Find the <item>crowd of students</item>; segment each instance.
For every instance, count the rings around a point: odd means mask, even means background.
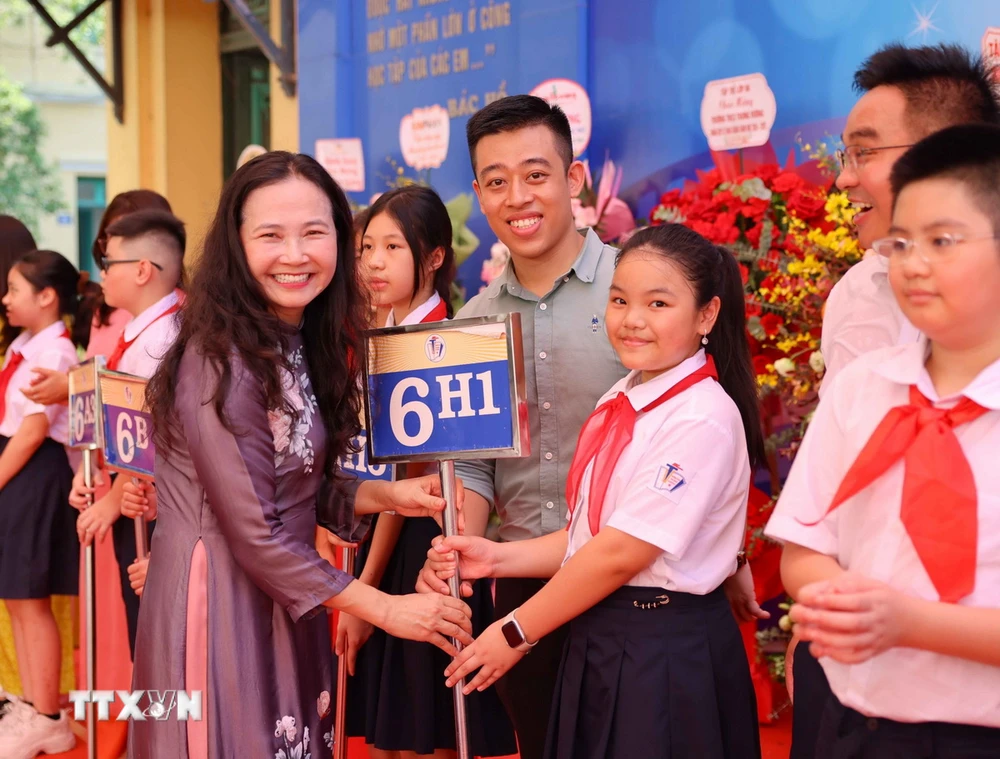
[[[202,721],[132,721],[129,757],[307,756],[327,752],[333,744],[333,648],[349,667],[348,734],[364,737],[373,759],[456,755],[451,689],[464,677],[473,755],[558,759],[633,757],[759,758],[755,697],[737,620],[764,618],[742,550],[752,473],[765,456],[740,273],[733,255],[680,224],[641,229],[618,251],[573,224],[571,202],[585,181],[564,113],[539,98],[516,94],[483,107],[466,126],[475,191],[491,229],[512,253],[506,270],[454,316],[521,313],[531,449],[526,458],[459,463],[465,534],[443,539],[434,517],[444,506],[437,474],[425,465],[404,467],[395,482],[355,481],[337,465],[359,432],[362,341],[357,325],[392,326],[450,319],[455,265],[448,211],[432,189],[393,189],[355,217],[337,183],[309,156],[270,151],[246,161],[227,182],[190,282],[184,282],[185,228],[155,192],[123,193],[108,207],[93,254],[103,273],[103,297],[60,254],[38,250],[24,228],[1,218],[6,354],[0,382],[0,593],[10,613],[23,691],[0,700],[0,757],[27,757],[69,749],[75,740],[59,704],[60,631],[49,598],[78,592],[80,547],[112,533],[134,662],[133,688],[202,690]],[[822,334],[827,373],[819,406],[766,531],[785,544],[781,575],[794,604],[794,757],[992,757],[1000,754],[1000,487],[993,460],[1000,441],[1000,110],[986,66],[959,47],[907,48],[892,44],[866,61],[854,80],[862,96],[847,119],[838,185],[857,206],[858,239],[873,252],[830,293]],[[84,349],[119,370],[146,378],[157,447],[155,485],[135,485],[101,470],[89,489],[66,455],[66,371]],[[132,518],[154,523],[149,560],[136,561]],[[334,547],[361,546],[356,579],[335,567]],[[458,569],[464,600],[449,597],[447,581]],[[499,542],[483,538],[493,511],[499,516]],[[324,609],[341,611],[333,640]]]

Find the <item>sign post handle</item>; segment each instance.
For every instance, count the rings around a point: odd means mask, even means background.
[[[347,649],[338,658],[337,680],[336,689],[336,708],[334,726],[334,759],[347,759],[348,739],[346,732],[347,686],[348,673],[347,664]],[[347,574],[353,576],[356,553],[356,548],[344,548],[343,553],[343,571]]]
[[[95,561],[95,546],[96,540],[92,540],[85,548],[85,624],[86,644],[85,659],[87,690],[92,693],[97,690],[96,675],[96,590]],[[97,703],[90,700],[86,705],[87,741],[87,759],[97,759]],[[83,465],[84,483],[87,488],[93,487],[94,477],[94,465],[93,450],[86,448],[83,452]],[[88,506],[93,506],[92,497]]]
[[[134,518],[134,524],[137,558],[141,560],[148,558],[149,552],[147,525],[145,517],[141,515]],[[139,478],[133,477],[131,482],[136,485],[140,484]]]
[[[444,534],[447,538],[458,534],[457,503],[457,486],[454,460],[440,461],[440,476],[443,496],[446,504],[443,516]],[[464,694],[463,690],[465,683],[464,677],[453,689],[456,732],[456,741],[459,759],[469,759],[470,754]],[[450,594],[455,598],[460,598],[461,580],[457,571],[449,581]],[[461,650],[461,643],[455,639],[454,643],[457,649]]]

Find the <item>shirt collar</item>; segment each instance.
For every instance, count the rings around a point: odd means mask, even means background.
[[[9,352],[19,352],[28,362],[39,352],[48,346],[53,341],[63,336],[66,330],[65,323],[60,319],[35,334],[23,332],[12,342],[9,348]]]
[[[603,250],[606,246],[593,229],[588,227],[577,231],[584,234],[584,244],[569,271],[574,274],[583,282],[590,283],[594,281]],[[487,298],[494,299],[505,289],[511,294],[519,297],[524,293],[524,289],[517,279],[512,262],[509,260],[502,273],[494,279],[486,291]]]
[[[617,390],[625,392],[633,408],[638,411],[654,401],[680,382],[704,366],[707,360],[705,351],[702,347],[696,354],[669,370],[646,382],[641,382],[641,370],[634,370],[621,381]]]
[[[149,307],[125,325],[124,336],[127,343],[133,341],[153,322],[171,308],[178,303],[177,291],[173,291],[166,296]]]
[[[441,301],[440,295],[435,291],[425,302],[413,310],[397,325],[395,321],[394,311],[390,309],[385,326],[389,327],[420,324],[425,317],[433,311]]]
[[[938,394],[925,367],[930,347],[926,336],[921,335],[917,342],[899,346],[888,352],[883,360],[874,365],[873,369],[876,373],[893,382],[906,386],[915,385],[924,396],[933,403],[945,403],[966,397],[984,407],[993,410],[1000,410],[1000,359],[992,363],[977,375],[968,386],[958,393],[942,398]]]

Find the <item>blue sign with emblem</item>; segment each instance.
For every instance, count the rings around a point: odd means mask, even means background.
[[[366,378],[366,397],[369,461],[379,463],[526,456],[529,446],[519,313],[375,330],[368,333],[369,359]]]
[[[99,356],[73,367],[68,373],[69,395],[68,401],[69,411],[69,432],[68,447],[80,450],[95,450],[101,448],[101,436],[102,426],[101,422],[100,389],[97,373],[104,367],[104,358]]]
[[[102,406],[104,455],[107,468],[113,471],[127,473],[141,479],[154,480],[155,449],[153,442],[152,418],[145,405],[146,379],[118,372],[100,371],[99,378]]]

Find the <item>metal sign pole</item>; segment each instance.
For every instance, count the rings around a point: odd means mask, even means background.
[[[137,558],[141,560],[148,558],[149,552],[148,535],[145,516],[140,515],[134,518],[134,524]],[[138,486],[141,482],[139,478],[133,476],[132,483]]]
[[[85,631],[87,643],[85,653],[87,689],[91,693],[97,690],[96,675],[96,587],[95,564],[95,546],[96,540],[92,540],[85,548]],[[86,705],[87,739],[87,759],[97,759],[97,703],[90,699]],[[93,450],[86,448],[83,452],[83,463],[84,483],[87,488],[92,488],[94,479]],[[91,496],[88,507],[94,504]]]
[[[444,534],[447,538],[458,534],[457,505],[457,486],[454,460],[440,461],[440,477],[443,496],[446,504],[443,516]],[[465,682],[464,677],[453,689],[457,749],[459,759],[469,759],[470,755],[464,693]],[[455,575],[449,579],[449,587],[452,597],[460,599],[461,580],[456,567]],[[460,652],[462,645],[458,640],[453,640],[454,644]]]
[[[336,709],[334,727],[334,759],[347,759],[348,742],[346,732],[347,684],[348,673],[347,664],[347,649],[338,658],[337,682],[336,693]],[[356,552],[355,548],[344,548],[343,553],[343,571],[353,577]]]

